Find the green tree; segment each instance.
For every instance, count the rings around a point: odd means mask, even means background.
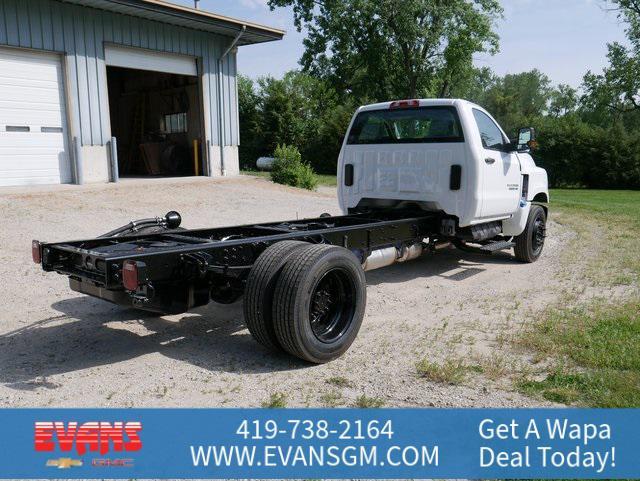
[[[492,70],[486,66],[482,68],[476,68],[472,69],[469,75],[459,81],[451,91],[451,97],[458,98],[464,98],[485,107],[487,101],[488,92],[495,87],[500,78],[494,74]]]
[[[640,0],[612,0],[618,11],[619,18],[627,24],[626,34],[630,44],[628,47],[616,42],[609,44],[607,57],[610,64],[599,75],[590,71],[584,76],[583,87],[585,94],[583,98],[584,107],[592,120],[601,124],[606,124],[612,119],[621,119],[630,113],[637,119],[640,112]]]
[[[316,135],[312,135],[305,150],[305,157],[319,173],[328,174],[335,174],[337,167],[337,161],[346,131],[357,106],[353,99],[346,99],[343,103],[332,106],[324,111],[320,119],[321,123]]]
[[[539,149],[533,154],[537,164],[547,169],[550,185],[558,187],[619,188],[629,188],[636,189],[640,187],[640,132],[636,131],[629,132],[619,122],[605,128],[584,122],[577,115],[568,115],[560,118],[542,117],[533,122],[538,132]]]
[[[578,95],[577,90],[566,84],[560,84],[557,88],[553,89],[550,94],[549,115],[556,117],[567,115],[575,111],[578,105]]]
[[[259,107],[261,114],[261,132],[263,140],[264,153],[273,152],[278,144],[287,144],[300,146],[304,140],[306,127],[305,123],[308,119],[305,94],[301,79],[293,72],[288,72],[283,79],[276,79],[272,77],[264,77],[257,80],[260,94]]]
[[[261,155],[261,136],[260,131],[262,125],[258,108],[259,97],[255,90],[254,81],[240,74],[237,81],[238,87],[238,95],[240,146],[239,153],[241,169],[254,168],[256,159]]]
[[[498,47],[498,37],[493,30],[493,22],[503,12],[497,0],[268,0],[271,8],[293,6],[294,20],[298,29],[306,28],[308,35],[304,41],[305,51],[301,60],[303,70],[317,77],[329,80],[341,95],[352,95],[358,99],[385,100],[392,98],[412,98],[431,95],[446,95],[453,89],[458,78],[467,76],[472,70],[472,54],[479,52],[496,52]]]
[[[283,79],[263,78],[258,81],[260,98],[258,103],[262,121],[261,130],[262,146],[265,153],[273,152],[279,144],[293,145],[299,149],[305,161],[309,162],[320,172],[334,173],[339,147],[335,150],[336,139],[341,138],[344,132],[337,136],[334,129],[337,121],[340,127],[346,128],[342,115],[337,114],[340,105],[337,93],[325,82],[302,72],[293,71],[285,73]],[[352,103],[346,102],[351,108],[355,108]]]
[[[335,90],[324,81],[297,71],[286,72],[282,79],[267,77],[261,78],[255,83],[244,77],[240,77],[238,84],[241,141],[240,148],[240,157],[243,168],[255,168],[255,161],[260,156],[271,155],[278,145],[285,144],[295,146],[300,152],[305,162],[309,162],[318,172],[333,174],[336,170],[337,159],[344,135],[350,120],[357,106],[352,98],[340,99]]]
[[[490,112],[494,115],[503,128],[510,134],[518,128],[529,124],[535,119],[542,116],[546,113],[551,92],[551,83],[548,77],[536,69],[518,74],[511,74],[496,78],[490,86],[484,93],[480,103]]]
[[[596,118],[607,121],[609,117],[621,118],[624,114],[640,110],[640,57],[630,49],[618,43],[608,44],[608,55],[609,64],[601,74],[595,74],[590,71],[584,76],[583,87],[585,93],[583,100],[584,106],[590,111],[596,114]]]

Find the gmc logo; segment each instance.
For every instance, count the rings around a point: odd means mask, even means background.
[[[110,451],[110,441],[115,451],[137,451],[141,449],[142,445],[138,432],[142,430],[142,424],[138,422],[87,422],[80,425],[76,422],[69,422],[67,426],[62,422],[35,422],[35,451],[54,451],[56,445],[54,434],[61,452],[70,452],[74,446],[78,455],[84,455],[87,451],[98,452],[103,456]]]

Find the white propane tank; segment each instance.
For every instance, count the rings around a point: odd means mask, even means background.
[[[270,171],[272,168],[275,159],[272,157],[259,157],[256,162],[256,167],[257,165],[258,170],[265,171]]]

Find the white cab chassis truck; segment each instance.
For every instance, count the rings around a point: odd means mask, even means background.
[[[536,166],[529,152],[531,143],[535,142],[533,128],[520,129],[517,140],[510,140],[492,116],[480,106],[461,99],[430,99],[379,103],[360,107],[352,119],[339,156],[338,181],[340,206],[345,213],[412,206],[442,215],[441,233],[448,233],[460,247],[467,241],[481,242],[483,250],[498,250],[515,245],[515,255],[520,261],[534,262],[542,252],[549,195],[546,170]]]
[[[182,313],[211,301],[226,304],[242,299],[246,324],[253,337],[267,349],[286,352],[310,363],[324,363],[339,357],[349,348],[361,327],[366,305],[366,271],[405,262],[450,245],[479,255],[514,249],[516,260],[531,263],[540,257],[545,241],[548,195],[546,171],[537,167],[528,152],[535,142],[533,128],[521,128],[516,139],[511,141],[487,111],[467,101],[430,99],[387,102],[360,107],[353,117],[340,152],[338,171],[338,197],[344,216],[321,215],[317,218],[204,229],[180,229],[181,216],[173,210],[162,217],[136,220],[96,238],[52,243],[32,241],[32,257],[43,269],[68,276],[72,290],[121,305],[162,314]]]

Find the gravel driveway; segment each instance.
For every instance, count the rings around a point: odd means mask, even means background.
[[[0,191],[0,278],[4,286],[0,319],[0,401],[4,406],[107,407],[171,407],[258,406],[275,393],[285,393],[288,406],[351,406],[360,395],[381,399],[387,406],[523,406],[537,404],[517,394],[494,373],[507,372],[511,362],[500,341],[501,335],[515,329],[555,297],[554,273],[562,250],[572,234],[552,223],[543,259],[532,265],[519,264],[507,253],[486,257],[449,250],[427,255],[414,262],[367,273],[368,307],[359,337],[345,356],[327,365],[311,366],[284,355],[273,355],[254,342],[243,324],[241,302],[228,306],[209,305],[184,315],[153,317],[72,292],[61,275],[42,272],[30,259],[30,239],[57,241],[93,237],[136,218],[160,215],[175,208],[183,215],[183,227],[201,227],[281,220],[339,212],[334,189],[324,188],[316,194],[280,186],[261,179],[241,177],[225,179],[127,180],[117,184],[93,186],[61,186],[25,190],[7,189]],[[415,364],[424,357],[441,363],[453,355],[484,367],[460,385],[433,383],[417,376]]]

